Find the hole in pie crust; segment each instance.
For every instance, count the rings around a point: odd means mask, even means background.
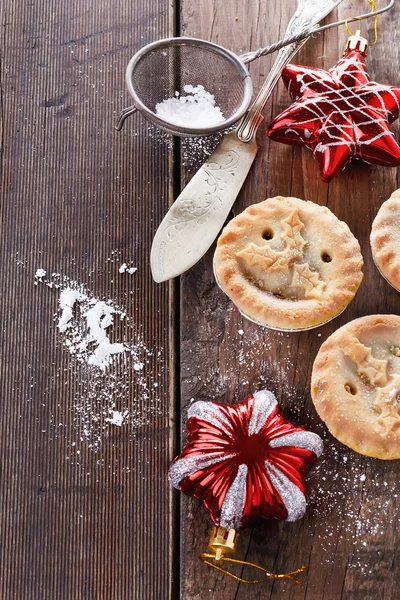
[[[272,239],[274,236],[272,230],[268,229],[264,231],[263,236],[262,234],[263,239],[268,241]]]
[[[395,356],[400,358],[400,347],[392,345],[389,349],[391,353]]]
[[[355,386],[349,383],[346,383],[344,386],[346,392],[354,396],[355,395],[357,394],[357,390]]]
[[[322,252],[321,257],[322,261],[326,263],[328,263],[332,261],[332,259],[330,255],[326,252]]]

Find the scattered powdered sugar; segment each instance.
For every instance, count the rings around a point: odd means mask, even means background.
[[[67,288],[61,292],[60,296],[59,303],[62,313],[60,317],[58,322],[58,326],[59,330],[63,333],[72,326],[73,309],[76,302],[85,299],[86,297],[81,291]]]
[[[122,320],[127,316],[122,310],[112,305],[110,301],[106,302],[95,298],[90,298],[80,290],[68,287],[60,293],[59,305],[62,312],[58,322],[59,332],[67,334],[64,344],[71,353],[76,355],[79,360],[100,368],[104,370],[111,364],[113,356],[129,351],[129,346],[123,343],[111,343],[106,330],[113,324],[115,314]],[[81,318],[73,323],[73,311],[79,303]]]
[[[184,91],[187,95],[182,95],[178,92],[175,92],[175,97],[167,99],[157,104],[155,111],[159,117],[170,123],[184,127],[194,128],[198,127],[202,128],[218,124],[224,122],[224,117],[220,107],[216,105],[215,99],[213,95],[205,90],[204,86],[200,84],[196,86],[190,85],[184,85]]]
[[[311,520],[310,525],[313,532],[313,543],[318,549],[321,563],[335,564],[340,556],[340,548],[351,543],[351,560],[347,563],[349,568],[356,568],[362,573],[370,573],[371,563],[370,556],[365,547],[379,547],[387,535],[388,529],[395,529],[400,523],[400,511],[398,507],[400,495],[400,486],[393,461],[380,461],[357,454],[333,439],[321,423],[319,433],[324,438],[324,452],[311,471],[308,484],[309,498],[308,514]]]
[[[227,129],[209,136],[176,138],[152,124],[146,124],[143,133],[148,138],[167,149],[170,152],[179,151],[181,163],[187,173],[194,173],[200,168],[217,147],[223,136],[231,131],[233,128]]]
[[[278,346],[283,353],[290,348],[290,334],[285,332],[270,332],[264,328],[251,329],[251,337],[248,333],[246,320],[243,321],[243,328],[237,328],[236,321],[238,315],[236,309],[230,307],[228,317],[225,321],[225,328],[219,333],[225,337],[220,343],[217,355],[214,360],[219,364],[219,369],[210,369],[204,377],[198,374],[204,372],[204,358],[199,345],[200,355],[196,357],[197,345],[190,344],[188,348],[183,350],[189,354],[191,358],[185,358],[182,365],[186,362],[191,365],[186,376],[184,366],[182,366],[182,375],[183,397],[192,396],[196,399],[203,397],[205,392],[212,390],[212,395],[207,394],[207,398],[231,403],[243,399],[245,395],[249,393],[249,384],[252,392],[262,389],[271,389],[278,397],[295,398],[295,391],[289,384],[287,380],[288,364],[270,365],[274,352]],[[239,378],[237,370],[232,370],[232,354],[233,348],[235,353],[240,374]],[[301,405],[296,405],[293,412],[300,413]],[[257,384],[254,383],[254,372],[258,373]],[[209,316],[206,312],[206,317],[214,316],[211,310]]]
[[[126,263],[123,263],[119,268],[119,273],[121,274],[128,273],[131,275],[133,275],[136,271],[137,273],[137,267],[128,267]]]
[[[105,422],[108,422],[116,426],[121,427],[124,422],[124,420],[127,416],[130,413],[126,410],[122,412],[120,411],[112,410],[112,417],[108,418],[105,419]]]
[[[135,326],[124,309],[109,299],[96,298],[85,286],[53,272],[46,280],[44,275],[35,281],[59,291],[59,310],[54,319],[59,342],[68,353],[69,361],[66,371],[69,385],[73,386],[72,405],[64,410],[72,412],[74,428],[77,438],[70,446],[69,461],[75,455],[76,464],[79,464],[80,447],[83,443],[88,448],[96,452],[101,449],[103,438],[109,434],[111,427],[127,428],[130,436],[135,437],[137,428],[149,425],[161,411],[158,380],[164,369],[162,351],[154,351],[146,346],[139,328]],[[65,431],[68,425],[58,421],[52,425],[58,435]],[[66,417],[66,422],[70,422],[70,418]]]
[[[37,285],[39,281],[40,283],[43,282],[43,278],[46,276],[46,272],[44,269],[40,268],[39,267],[36,271],[35,276],[35,285]]]

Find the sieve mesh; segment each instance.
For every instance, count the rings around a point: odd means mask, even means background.
[[[169,131],[182,134],[182,128],[162,120],[155,112],[156,104],[174,96],[176,91],[184,94],[184,85],[203,85],[206,90],[214,95],[216,104],[221,108],[225,121],[217,126],[207,127],[206,123],[203,129],[186,128],[189,133],[195,132],[200,135],[223,128],[237,120],[244,114],[251,100],[251,82],[246,69],[236,56],[213,44],[185,38],[175,38],[159,42],[152,48],[138,56],[130,69],[128,83],[136,105],[149,118]]]

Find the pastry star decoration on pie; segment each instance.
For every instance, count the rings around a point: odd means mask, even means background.
[[[273,250],[269,245],[259,246],[252,242],[243,250],[237,253],[237,255],[244,259],[249,266],[259,266],[265,268],[268,273],[283,271],[287,270],[290,262],[292,261],[296,254],[291,250],[279,252]]]
[[[376,387],[377,397],[373,404],[373,408],[377,411],[379,415],[376,421],[387,431],[393,431],[400,426],[400,376],[394,373],[390,378],[388,375],[388,361],[374,358],[371,349],[360,342],[354,335],[347,339],[347,345],[343,350],[344,354],[349,358],[357,365],[358,369],[357,373],[364,383]]]
[[[387,429],[392,430],[400,426],[400,377],[396,374],[390,383],[384,387],[379,389],[378,396],[373,406],[377,409],[379,413],[378,422]]]
[[[304,226],[303,222],[299,219],[299,213],[298,209],[294,209],[287,219],[282,220],[284,231],[281,235],[281,238],[285,243],[288,248],[292,248],[297,252],[299,256],[302,256],[303,250],[306,244],[305,240],[303,238],[300,233]]]
[[[302,237],[300,232],[304,225],[301,221],[298,214],[298,209],[294,209],[287,218],[281,221],[284,230],[281,235],[281,239],[285,246],[283,251],[274,251],[267,243],[263,246],[258,246],[252,242],[243,250],[236,254],[245,260],[249,266],[260,266],[266,269],[267,274],[282,271],[287,271],[290,263],[294,260],[303,256],[303,249],[306,243]]]
[[[263,246],[258,246],[252,242],[243,250],[237,253],[238,256],[245,260],[248,266],[259,266],[265,269],[266,273],[269,274],[281,271],[288,271],[291,266],[293,266],[293,274],[291,286],[304,289],[305,298],[315,298],[320,299],[325,288],[325,283],[321,280],[317,271],[311,269],[307,263],[298,264],[294,262],[303,258],[303,253],[306,243],[300,232],[304,225],[300,219],[298,209],[294,209],[287,218],[282,220],[283,231],[280,237],[284,244],[284,250],[280,251],[275,251],[267,244]]]
[[[310,269],[309,265],[305,263],[306,264],[295,264],[293,268],[293,277],[291,285],[294,287],[303,287],[305,298],[314,298],[318,299],[322,298],[322,293],[325,288],[325,283],[321,281],[317,272]]]
[[[321,69],[289,65],[282,70],[282,78],[295,103],[271,121],[267,133],[272,139],[287,144],[304,146],[312,150],[320,168],[322,179],[327,182],[345,167],[354,156],[367,162],[387,166],[400,166],[400,148],[389,128],[389,124],[399,117],[400,88],[370,81],[365,65],[365,53],[358,48],[353,49],[347,48],[341,60],[327,72]]]
[[[368,379],[371,384],[377,386],[385,386],[388,381],[387,369],[388,361],[374,358],[372,354],[371,348],[364,345],[354,336],[352,336],[347,339],[346,345],[343,349],[343,353],[355,363],[358,367],[358,371],[361,376]]]

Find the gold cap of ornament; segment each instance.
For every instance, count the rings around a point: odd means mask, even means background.
[[[357,50],[365,55],[368,47],[368,43],[367,39],[360,35],[360,30],[357,30],[355,34],[350,36],[347,41],[344,52],[351,50]]]
[[[238,535],[234,529],[227,529],[223,527],[219,527],[215,526],[210,532],[208,548],[210,551],[215,552],[215,560],[217,563],[221,563],[224,556],[235,554]]]

